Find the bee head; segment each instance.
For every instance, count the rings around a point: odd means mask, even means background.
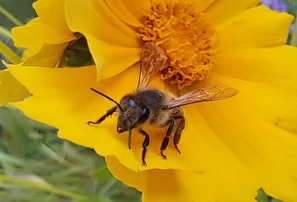
[[[127,131],[143,124],[149,117],[150,112],[149,110],[141,101],[130,96],[124,98],[120,104],[123,110],[124,111],[119,111],[117,128],[117,132],[120,133]]]
[[[120,104],[116,101],[110,97],[99,91],[93,88],[91,88],[91,90],[116,104],[119,111],[118,121],[117,128],[117,132],[121,133],[127,131],[131,132],[132,129],[143,124],[146,120],[148,120],[150,113],[149,109],[141,102],[141,100],[132,95],[126,95],[126,96],[122,98],[122,100]]]

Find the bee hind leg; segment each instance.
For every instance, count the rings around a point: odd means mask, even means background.
[[[139,129],[139,131],[143,136],[144,134],[145,138],[142,145],[143,149],[142,154],[142,166],[147,166],[145,159],[147,150],[148,147],[150,142],[150,138],[149,136],[144,130],[140,129]]]
[[[96,121],[95,122],[91,121],[88,121],[87,123],[88,125],[93,124],[99,124],[103,121],[109,116],[110,116],[116,111],[117,107],[118,106],[116,106],[112,108],[107,111],[105,115],[100,118]]]
[[[180,153],[181,153],[177,145],[179,143],[181,136],[182,130],[184,129],[185,125],[185,118],[183,117],[179,118],[181,119],[174,135],[174,146],[176,150]]]
[[[173,119],[169,121],[169,125],[165,136],[162,142],[160,150],[161,150],[161,155],[163,159],[167,159],[166,155],[164,155],[164,149],[165,151],[167,147],[169,142],[169,137],[170,137],[174,127],[174,119]]]

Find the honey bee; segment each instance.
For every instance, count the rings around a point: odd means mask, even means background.
[[[94,122],[90,121],[86,124],[99,124],[118,110],[117,132],[122,133],[128,131],[128,148],[131,149],[132,130],[137,129],[144,137],[142,155],[142,165],[145,166],[147,165],[145,160],[146,154],[150,141],[150,137],[148,133],[143,130],[143,125],[148,124],[160,128],[167,127],[167,131],[162,142],[160,149],[160,154],[163,159],[167,158],[164,152],[168,145],[171,134],[174,133],[173,138],[173,143],[176,150],[180,153],[180,151],[177,146],[180,140],[182,132],[185,127],[185,118],[182,106],[195,103],[225,99],[235,95],[239,92],[234,88],[218,85],[210,85],[185,94],[179,97],[175,96],[168,91],[155,88],[149,85],[150,82],[154,75],[158,72],[165,66],[168,59],[164,50],[152,42],[148,42],[143,45],[140,60],[140,72],[138,82],[138,86],[136,90],[123,96],[119,103],[113,99],[91,87],[91,90],[115,103],[115,106],[107,111],[106,114]]]

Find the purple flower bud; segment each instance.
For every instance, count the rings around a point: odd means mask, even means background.
[[[271,6],[271,0],[262,0],[261,4],[266,6],[270,8]]]
[[[286,12],[287,10],[287,5],[286,3],[281,1],[282,0],[262,0],[261,4],[266,6],[267,7],[280,12]]]
[[[278,7],[280,3],[279,0],[271,0],[271,9],[276,10]]]
[[[287,4],[283,2],[280,2],[277,9],[275,9],[281,12],[286,12],[287,10]]]

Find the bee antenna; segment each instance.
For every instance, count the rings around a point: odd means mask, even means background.
[[[119,103],[113,99],[106,95],[101,92],[100,92],[93,88],[90,88],[91,90],[100,95],[115,103],[119,109],[123,112],[123,110]]]

